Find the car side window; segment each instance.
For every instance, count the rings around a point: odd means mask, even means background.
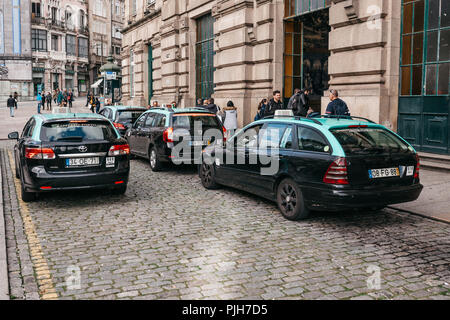
[[[292,149],[293,147],[293,133],[292,126],[288,126],[286,129],[280,142],[280,146],[278,146],[282,149]]]
[[[144,114],[139,118],[138,119],[133,126],[136,129],[138,129],[142,127],[143,126],[147,115],[145,114]]]
[[[155,118],[159,115],[152,113],[154,114],[150,113],[152,114],[148,114],[147,118],[145,122],[144,127],[149,128],[154,126]]]
[[[312,129],[304,127],[298,127],[298,142],[299,150],[307,151],[320,152],[324,152],[329,153],[330,149],[329,145],[325,138],[321,136],[318,132]]]
[[[31,137],[34,130],[35,125],[35,121],[34,119],[30,119],[30,120],[25,126],[21,136],[23,138]]]
[[[279,148],[282,142],[282,139],[287,126],[286,124],[276,123],[271,123],[266,126],[262,129],[262,134],[260,134],[260,142],[259,144],[260,148]]]
[[[23,132],[22,130],[21,138],[25,138],[30,126],[30,120],[24,127]]]
[[[160,117],[158,118],[155,126],[158,127],[164,127],[165,125],[166,120],[166,116],[164,115],[160,115]]]
[[[240,134],[236,138],[236,146],[239,147],[251,148],[259,146],[258,145],[258,139],[260,130],[262,126],[263,125],[256,125],[258,126],[253,126],[247,129]]]

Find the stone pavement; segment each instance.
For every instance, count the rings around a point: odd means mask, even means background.
[[[450,223],[450,173],[448,172],[435,171],[420,169],[420,175],[421,183],[425,186],[419,198],[415,201],[391,206],[393,208],[399,209],[418,214],[445,221]]]
[[[11,298],[19,299],[294,299],[450,299],[450,225],[390,209],[374,212],[315,213],[308,221],[292,222],[282,218],[275,204],[254,196],[231,189],[204,190],[194,167],[171,167],[160,173],[152,173],[146,160],[132,160],[129,185],[125,196],[111,195],[106,192],[78,192],[45,194],[39,201],[27,204],[20,201],[9,153],[12,143],[0,142],[6,229]]]

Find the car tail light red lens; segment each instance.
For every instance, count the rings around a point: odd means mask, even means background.
[[[414,177],[415,179],[419,179],[420,163],[420,158],[418,154],[416,154],[416,159],[417,161],[415,171]]]
[[[330,165],[323,179],[323,182],[328,184],[343,185],[349,184],[348,180],[347,171],[347,165],[346,160],[345,158],[339,157]]]
[[[122,145],[114,145],[110,147],[108,154],[108,156],[115,156],[122,155],[126,155],[130,153],[130,148],[128,144],[124,144]]]
[[[227,131],[225,127],[224,126],[222,127],[223,133],[223,142],[226,142]]]
[[[29,159],[46,159],[44,160],[51,159],[55,159],[55,154],[52,148],[25,148],[25,157]]]
[[[122,184],[125,182],[123,181],[116,181],[115,184]]]
[[[53,188],[50,186],[43,186],[39,188],[42,190],[50,190]]]
[[[113,124],[115,128],[120,129],[126,129],[124,125],[123,124],[114,122]]]
[[[165,129],[163,133],[163,141],[169,143],[174,142],[173,139],[173,129],[174,128],[170,127],[166,129]]]

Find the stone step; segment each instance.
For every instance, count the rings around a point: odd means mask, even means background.
[[[435,154],[429,153],[419,152],[419,155],[421,160],[431,162],[445,164],[450,164],[450,156],[448,155]]]
[[[450,173],[450,163],[443,163],[425,160],[420,159],[420,167],[423,168],[433,170],[446,172]]]

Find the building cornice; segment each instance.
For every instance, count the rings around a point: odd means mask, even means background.
[[[152,20],[156,17],[161,15],[161,10],[160,8],[155,11],[146,15],[142,18],[131,24],[121,30],[121,33],[124,34],[140,26],[146,22]]]

